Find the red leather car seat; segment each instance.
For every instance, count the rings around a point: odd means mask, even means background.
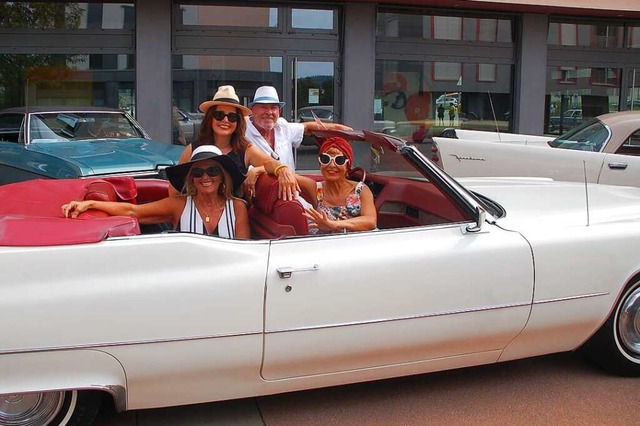
[[[253,203],[249,210],[249,216],[253,233],[255,238],[269,238],[267,239],[280,238],[285,236],[308,235],[308,230],[307,219],[303,215],[304,209],[302,205],[298,200],[286,201],[278,198],[278,182],[276,178],[266,174],[262,174],[256,182],[256,194],[254,198]]]

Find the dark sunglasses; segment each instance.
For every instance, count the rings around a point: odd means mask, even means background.
[[[239,121],[240,117],[239,113],[231,112],[226,114],[222,111],[221,111],[215,110],[212,115],[215,120],[219,121],[223,121],[225,117],[227,117],[229,122],[234,123]]]
[[[339,154],[335,156],[331,156],[328,154],[324,153],[319,155],[318,159],[320,163],[321,164],[326,166],[327,165],[333,160],[336,165],[338,166],[342,166],[346,164],[349,160],[345,155]]]
[[[222,171],[220,167],[216,166],[212,166],[205,169],[201,168],[192,168],[191,171],[192,176],[196,178],[200,178],[204,176],[205,172],[208,176],[213,177],[215,177],[220,175]]]

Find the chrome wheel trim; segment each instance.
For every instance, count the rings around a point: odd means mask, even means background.
[[[59,413],[64,403],[65,392],[46,392],[44,393],[32,393],[6,394],[0,395],[0,424],[8,426],[41,426],[49,424]]]
[[[618,312],[617,318],[617,333],[619,337],[619,344],[628,358],[635,362],[640,362],[640,286],[637,286],[628,293],[623,300]]]

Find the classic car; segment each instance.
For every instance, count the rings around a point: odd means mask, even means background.
[[[556,133],[563,132],[569,130],[583,122],[583,117],[581,109],[570,109],[565,111],[562,115],[549,117],[549,125],[548,125],[550,133]]]
[[[455,129],[445,134],[457,139],[435,137],[432,157],[436,157],[445,171],[455,177],[476,176],[518,176],[547,177],[557,180],[636,186],[640,186],[640,112],[627,111],[602,115],[588,120],[557,138],[536,136],[493,133],[493,142],[487,132],[466,132]]]
[[[258,181],[254,201],[249,211],[254,239],[242,241],[178,232],[142,234],[135,219],[87,211],[77,219],[62,218],[60,206],[71,199],[110,199],[144,203],[166,195],[166,181],[127,178],[40,180],[0,186],[0,265],[2,272],[0,307],[0,425],[56,425],[64,418],[87,424],[103,398],[122,410],[172,406],[271,394],[452,369],[578,349],[607,370],[628,376],[640,376],[640,188],[592,185],[586,198],[584,185],[541,179],[474,179],[457,182],[429,161],[418,149],[393,136],[374,133],[325,131],[319,137],[342,135],[350,140],[363,165],[350,173],[352,178],[362,180],[373,190],[379,225],[375,231],[307,236],[300,202],[277,200],[277,181],[263,174]]]
[[[157,177],[164,167],[176,164],[182,151],[181,147],[153,141],[140,125],[126,113],[120,110],[100,107],[22,107],[0,110],[0,185],[37,178],[68,178],[127,174],[142,177]]]

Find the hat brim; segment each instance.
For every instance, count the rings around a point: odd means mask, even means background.
[[[242,115],[246,117],[252,113],[250,109],[238,103],[227,102],[223,101],[217,101],[209,100],[211,101],[206,101],[200,104],[199,108],[201,112],[205,113],[213,106],[228,106],[236,108],[240,111]]]
[[[170,183],[178,192],[182,192],[185,185],[186,178],[190,170],[194,163],[205,160],[212,160],[220,164],[230,175],[233,183],[233,192],[235,193],[245,180],[246,176],[242,174],[237,165],[231,158],[226,155],[217,155],[214,153],[207,152],[200,155],[196,155],[192,160],[178,165],[167,167],[165,170]]]
[[[268,100],[261,100],[263,101],[258,101],[250,102],[249,105],[250,108],[257,104],[275,104],[279,105],[280,108],[283,108],[285,106],[285,102],[280,102],[273,100],[274,101]]]

